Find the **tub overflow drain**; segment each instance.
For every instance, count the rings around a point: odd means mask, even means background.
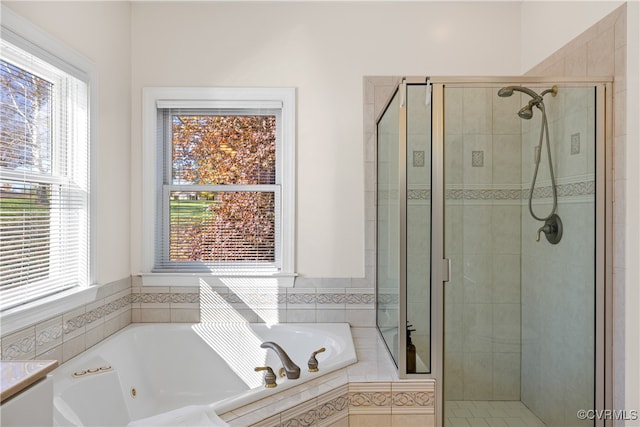
[[[137,394],[137,391],[133,386],[130,391],[130,394],[132,398],[136,398]]]

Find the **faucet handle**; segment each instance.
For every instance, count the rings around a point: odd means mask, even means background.
[[[318,370],[318,362],[315,356],[319,353],[326,351],[327,350],[323,347],[318,350],[317,350],[312,353],[308,363],[309,372],[317,372]]]
[[[276,376],[271,367],[267,366],[263,367],[256,367],[255,370],[256,372],[265,370],[267,371],[264,376],[265,383],[265,387],[268,388],[273,388],[277,386],[276,380]]]

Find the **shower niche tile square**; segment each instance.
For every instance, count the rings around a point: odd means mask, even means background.
[[[472,167],[483,167],[484,165],[484,151],[478,150],[480,151],[472,151]]]
[[[571,135],[571,139],[570,154],[572,155],[576,155],[580,153],[580,133],[575,133]]]
[[[418,151],[413,151],[413,166],[416,167],[424,167],[425,165],[425,151],[420,150]]]

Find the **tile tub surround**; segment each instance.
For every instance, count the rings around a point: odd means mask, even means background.
[[[232,292],[228,287],[203,290],[197,287],[153,287],[131,286],[131,279],[126,279],[101,286],[97,300],[65,312],[59,315],[3,335],[0,341],[0,352],[3,360],[51,359],[63,363],[133,322],[183,322],[192,323],[201,321],[246,322],[290,322],[294,323],[313,322],[325,322],[348,323],[357,327],[369,327],[374,325],[375,320],[373,288],[352,287],[360,284],[361,279],[298,279],[299,285],[307,287],[281,288],[276,291],[252,289],[238,289]]]
[[[431,380],[398,380],[396,369],[376,329],[372,328],[351,328],[358,359],[358,362],[348,367],[251,404],[220,415],[222,419],[234,427],[247,426],[273,427],[278,426],[364,426],[405,427],[409,425],[435,426],[435,382]]]
[[[296,279],[296,287],[267,289],[255,287],[212,286],[204,285],[197,287],[170,287],[135,286],[137,281],[135,277],[131,293],[132,322],[216,322],[285,323],[346,322],[355,327],[369,327],[375,325],[375,298],[373,288],[353,287],[351,279]]]
[[[83,305],[46,320],[25,327],[17,331],[2,335],[0,340],[2,360],[56,360],[59,364],[63,363],[131,323],[131,306],[130,302],[131,284],[130,278],[103,285],[98,289],[97,298],[94,302]]]

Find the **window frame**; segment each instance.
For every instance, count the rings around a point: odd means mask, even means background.
[[[3,333],[9,333],[27,324],[31,324],[66,311],[93,300],[96,292],[96,223],[95,219],[96,195],[95,189],[96,177],[96,102],[97,74],[95,66],[91,61],[51,36],[4,5],[0,5],[2,20],[0,31],[1,38],[12,45],[38,58],[49,65],[86,84],[87,97],[86,102],[86,113],[87,195],[86,204],[88,212],[86,218],[87,262],[84,268],[88,273],[79,283],[64,290],[32,300],[0,312],[0,320],[3,326]],[[66,177],[60,178],[56,172],[61,166],[57,160],[51,164],[52,175],[31,174],[33,179],[42,178],[53,183],[60,183],[72,179],[76,171],[70,171]],[[51,81],[46,71],[28,65],[22,66],[18,60],[18,65],[26,71]],[[60,148],[58,120],[55,116],[60,113],[54,109],[54,132],[53,136],[54,152]],[[62,89],[59,80],[54,83],[54,92],[57,97]],[[7,176],[16,175],[5,171]],[[16,62],[9,57],[10,62]]]
[[[162,277],[170,276],[171,285],[194,285],[194,276],[267,276],[294,277],[295,233],[295,88],[242,88],[208,87],[144,87],[143,92],[143,119],[142,180],[143,184],[142,203],[142,268],[143,284],[160,285],[165,283]],[[277,185],[279,189],[279,236],[275,240],[280,242],[279,265],[275,268],[264,270],[216,268],[212,265],[197,270],[187,267],[158,268],[157,252],[160,247],[158,228],[158,222],[162,220],[161,209],[169,209],[165,204],[157,202],[164,199],[163,178],[167,162],[165,157],[166,147],[158,148],[161,115],[160,109],[169,107],[191,109],[214,109],[227,108],[236,110],[264,108],[280,110],[281,127],[278,131],[279,141],[276,156]],[[235,186],[227,185],[226,190],[231,192]],[[180,276],[189,278],[180,281]],[[240,186],[248,189],[253,186]]]

